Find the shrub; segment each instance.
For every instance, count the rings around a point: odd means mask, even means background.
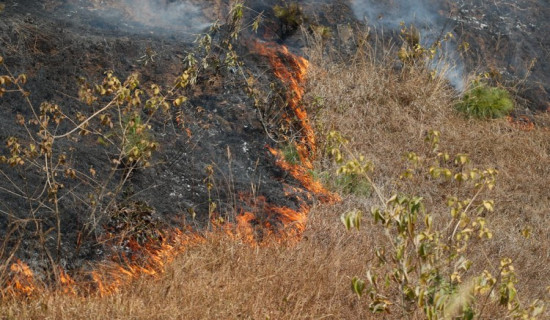
[[[411,166],[401,178],[413,180],[416,175],[427,176],[442,183],[454,185],[454,192],[440,197],[445,200],[449,213],[431,212],[425,208],[423,197],[396,193],[388,199],[379,192],[380,206],[371,208],[374,226],[381,226],[385,239],[377,244],[374,260],[368,262],[368,270],[364,278],[354,277],[351,282],[351,288],[359,297],[366,296],[369,301],[369,309],[374,313],[386,313],[399,314],[404,319],[482,319],[488,310],[505,318],[522,319],[536,319],[545,309],[544,303],[538,299],[527,305],[520,301],[516,288],[518,280],[511,258],[503,258],[493,265],[488,258],[483,271],[478,273],[479,267],[473,268],[475,262],[468,257],[474,250],[483,250],[480,244],[491,239],[493,234],[485,217],[486,212],[494,211],[494,201],[483,198],[494,188],[497,170],[472,168],[467,154],[457,154],[454,158],[445,152],[438,152],[439,132],[431,130],[426,141],[431,144],[432,152],[424,157],[411,152],[406,156]],[[341,219],[347,229],[360,229],[362,214],[361,210],[353,210],[342,215]],[[364,170],[364,178],[371,182]]]
[[[324,181],[332,190],[346,194],[352,194],[358,196],[369,196],[371,193],[371,182],[364,179],[364,175],[368,172],[372,170],[372,163],[363,156],[353,157],[345,157],[346,154],[350,152],[347,145],[350,142],[337,131],[330,131],[326,137],[324,154],[326,158],[331,159],[336,165],[336,171],[328,173],[325,177]]]
[[[359,176],[355,174],[342,174],[344,175],[339,175],[329,183],[332,189],[340,192],[346,194],[352,194],[358,196],[363,196],[365,197],[371,195],[371,185],[366,181]]]
[[[464,95],[461,101],[456,106],[457,110],[464,113],[468,116],[481,119],[493,119],[502,117],[508,115],[514,107],[513,102],[508,91],[504,89],[496,87],[492,87],[479,81],[475,81],[472,86]]]

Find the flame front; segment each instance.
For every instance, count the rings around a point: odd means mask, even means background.
[[[308,191],[319,196],[322,201],[329,202],[339,201],[339,197],[325,189],[323,185],[311,176],[310,171],[313,167],[313,161],[315,153],[315,136],[302,100],[305,90],[304,88],[308,66],[308,61],[304,58],[290,53],[287,47],[275,44],[256,41],[253,47],[259,54],[268,58],[274,74],[288,88],[286,97],[288,109],[287,113],[283,114],[283,118],[290,123],[298,126],[301,137],[293,142],[298,152],[300,159],[299,164],[292,164],[285,160],[282,152],[269,146],[265,146],[276,159],[276,164],[297,180]],[[295,196],[298,202],[299,209],[295,210],[287,207],[278,207],[265,202],[265,198],[256,196],[251,202],[261,202],[261,210],[270,217],[282,224],[282,228],[274,228],[270,222],[264,222],[262,226],[269,236],[274,237],[278,241],[298,241],[306,227],[310,206],[296,194],[304,193],[303,190],[285,185],[285,194]],[[250,242],[256,244],[255,233],[253,223],[257,223],[256,213],[251,212],[243,212],[237,218],[238,229],[242,236]],[[298,123],[292,123],[292,119],[296,119]],[[241,198],[245,198],[242,194]]]
[[[14,295],[20,295],[29,296],[34,293],[37,287],[34,280],[34,276],[28,265],[21,261],[22,260],[17,259],[10,267],[10,277],[7,283],[5,292]]]
[[[160,244],[152,242],[143,246],[135,242],[128,245],[134,247],[137,254],[133,261],[124,256],[118,261],[100,266],[90,274],[93,280],[92,284],[101,296],[107,295],[116,292],[124,285],[142,276],[151,276],[155,277],[161,274],[164,270],[166,265],[171,262],[181,253],[190,246],[204,242],[205,237],[195,233],[186,233],[179,229],[173,229],[159,233],[161,239]]]
[[[288,88],[287,93],[287,103],[299,123],[298,123],[301,135],[300,143],[296,145],[298,151],[301,159],[305,166],[312,170],[311,161],[315,153],[315,135],[310,123],[307,112],[302,103],[302,99],[305,91],[304,86],[309,62],[304,58],[290,53],[287,47],[271,43],[254,42],[255,51],[268,58],[273,69],[275,76],[283,82]]]
[[[287,47],[274,44],[275,43],[263,43],[258,41],[254,43],[255,50],[264,56],[268,57],[276,77],[288,87],[287,96],[287,102],[288,106],[298,121],[299,130],[301,134],[301,138],[294,143],[300,158],[300,164],[292,164],[284,160],[282,152],[267,146],[270,153],[276,157],[277,165],[289,173],[297,180],[309,191],[320,196],[323,201],[330,202],[339,201],[338,196],[326,190],[320,182],[314,180],[309,171],[313,168],[313,162],[315,154],[315,135],[310,123],[307,112],[302,102],[305,89],[304,88],[309,62],[304,58],[290,53]],[[287,120],[292,117],[286,116]]]
[[[243,210],[236,217],[235,223],[219,223],[214,218],[211,222],[213,230],[200,235],[195,232],[186,232],[176,229],[159,232],[160,242],[141,245],[135,241],[129,241],[127,247],[133,252],[132,259],[125,256],[112,258],[112,262],[95,266],[93,271],[86,276],[90,281],[77,281],[60,269],[57,273],[60,290],[66,294],[81,294],[96,291],[101,297],[117,291],[124,285],[144,275],[155,277],[162,273],[166,265],[191,245],[203,243],[210,233],[221,232],[233,239],[238,239],[254,246],[268,243],[272,240],[286,243],[299,241],[305,229],[310,206],[301,198],[302,194],[311,201],[311,195],[306,190],[319,196],[322,201],[328,202],[339,201],[338,196],[326,190],[320,182],[314,180],[309,172],[313,167],[313,161],[315,153],[315,136],[302,101],[308,61],[289,52],[287,47],[274,44],[256,42],[254,46],[256,51],[269,59],[275,75],[287,88],[287,104],[289,111],[282,117],[291,124],[293,118],[298,122],[292,124],[298,127],[301,137],[294,143],[300,158],[300,164],[292,164],[284,160],[283,152],[267,146],[268,151],[276,158],[276,164],[302,184],[303,189],[284,184],[285,195],[296,198],[298,209],[277,206],[270,203],[263,196],[240,194],[241,201],[252,208],[254,212]],[[3,294],[7,292],[16,295],[30,296],[39,288],[28,265],[18,260],[10,266],[11,275],[5,290],[0,290]],[[259,212],[265,215],[265,219],[259,219]],[[258,237],[259,231],[263,236]]]

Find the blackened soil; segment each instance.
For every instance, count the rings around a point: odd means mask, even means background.
[[[211,201],[216,203],[216,214],[230,220],[242,210],[261,211],[248,205],[248,196],[263,196],[272,206],[300,208],[295,199],[285,196],[283,183],[300,186],[295,180],[276,166],[274,159],[267,151],[266,146],[275,144],[268,138],[244,87],[245,74],[236,70],[220,70],[199,77],[199,81],[189,100],[169,116],[155,118],[153,124],[153,138],[160,146],[154,157],[152,167],[136,171],[115,200],[118,204],[110,208],[150,208],[150,214],[140,214],[155,227],[185,222],[201,227],[206,222]],[[0,17],[0,53],[5,59],[5,64],[14,75],[25,73],[29,79],[24,89],[30,92],[30,101],[36,108],[44,101],[58,104],[64,112],[73,117],[79,111],[90,112],[77,98],[80,78],[96,84],[104,78],[104,71],[111,69],[120,80],[137,71],[144,88],[153,83],[169,88],[185,68],[183,59],[194,46],[194,38],[187,33],[167,29],[142,26],[133,22],[122,24],[101,17],[78,1],[7,1],[5,10]],[[29,166],[14,168],[2,165],[2,169],[16,186],[6,179],[0,179],[0,234],[5,235],[11,230],[7,248],[18,247],[17,256],[29,261],[34,269],[47,268],[48,254],[69,269],[81,266],[82,262],[103,257],[105,247],[99,244],[105,237],[105,228],[114,228],[110,219],[114,212],[97,212],[92,216],[88,196],[98,188],[59,176],[64,187],[60,192],[61,245],[59,256],[56,247],[56,216],[47,207],[34,212],[29,198],[38,195],[45,182],[40,169]],[[71,141],[58,145],[58,153],[66,152],[72,165],[81,172],[88,173],[92,167],[99,181],[108,175],[112,166],[109,151],[102,148],[93,137],[82,137],[77,144]],[[16,114],[32,119],[31,109],[19,93],[8,93],[0,101],[0,139],[4,141],[10,136],[17,136],[24,142],[28,139],[24,128],[16,123]],[[246,46],[237,45],[237,52],[245,59],[247,72],[257,77],[264,89],[269,90],[271,82],[276,82],[267,60],[249,52]],[[121,169],[107,188],[113,187],[123,174]],[[206,168],[213,165],[214,173],[209,181]],[[144,58],[148,52],[155,55],[145,63]],[[72,126],[64,125],[58,131],[65,132]],[[214,182],[211,191],[207,187],[208,182]],[[255,212],[261,218],[265,212]],[[18,192],[12,193],[14,188],[21,188]],[[6,154],[6,148],[2,147],[2,154]],[[270,225],[278,226],[277,220]]]
[[[547,33],[550,29],[550,2],[543,0],[517,0],[497,1],[462,0],[458,1],[449,1],[456,5],[456,13],[453,17],[455,24],[455,30],[463,40],[469,43],[471,50],[465,54],[468,70],[488,71],[515,90],[518,94],[522,104],[532,110],[546,111],[550,106],[550,37]]]

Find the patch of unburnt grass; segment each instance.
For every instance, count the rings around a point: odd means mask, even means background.
[[[393,194],[419,196],[426,211],[441,223],[451,218],[447,200],[464,184],[441,182],[437,166],[430,167],[425,173],[415,176],[414,181],[403,179],[411,154],[447,153],[454,155],[463,154],[478,167],[497,169],[496,185],[486,195],[491,199],[491,209],[479,214],[491,231],[492,241],[477,241],[469,253],[473,268],[468,270],[470,278],[486,269],[495,275],[499,273],[500,258],[511,258],[517,274],[517,282],[513,283],[524,301],[544,300],[549,283],[545,275],[549,272],[546,252],[549,246],[547,231],[544,226],[548,224],[547,209],[550,205],[545,185],[550,177],[550,159],[548,155],[550,133],[547,128],[538,127],[531,131],[524,131],[513,126],[504,119],[481,122],[466,118],[453,108],[461,99],[447,81],[420,64],[411,64],[400,68],[394,53],[383,48],[366,45],[343,59],[339,57],[328,59],[324,49],[315,46],[310,52],[310,65],[308,97],[310,101],[323,101],[323,105],[317,107],[315,121],[321,152],[332,143],[331,136],[336,132],[346,139],[345,152],[352,155],[363,155],[375,168],[368,175],[377,188],[369,197],[353,195],[346,200],[360,203],[356,208],[363,211],[365,216],[361,221],[371,221],[370,212],[373,207],[384,206],[380,199],[390,199]],[[322,156],[318,166],[319,173],[337,176],[337,171],[342,166],[331,152],[332,160]],[[356,291],[372,294],[373,285],[367,280],[380,275],[353,274],[358,277],[354,283]],[[376,300],[376,294],[363,300],[364,305],[383,311],[384,304],[392,299]],[[377,256],[376,248],[382,245],[380,238],[375,241],[362,253],[365,257]],[[501,316],[496,306],[486,306],[482,311],[484,315]],[[426,142],[437,131],[439,149]],[[347,225],[351,227],[356,211],[344,216]],[[376,233],[380,226],[360,228],[363,233]],[[549,115],[542,114],[537,116],[542,124]],[[403,318],[403,313],[394,314],[394,318]],[[529,303],[522,303],[525,309]]]

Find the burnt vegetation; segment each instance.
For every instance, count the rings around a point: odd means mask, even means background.
[[[34,8],[31,1],[9,1],[0,7],[0,102],[5,111],[0,120],[0,319],[25,318],[238,318],[295,319],[299,318],[464,319],[542,319],[549,315],[547,210],[550,206],[546,185],[550,178],[550,118],[542,110],[547,90],[533,64],[522,71],[498,69],[502,61],[472,62],[485,56],[492,37],[483,38],[483,22],[464,18],[466,13],[492,8],[493,4],[454,2],[410,1],[421,8],[421,17],[447,22],[439,30],[378,15],[376,23],[368,20],[374,11],[394,9],[395,3],[366,6],[338,1],[138,1],[67,1],[46,1],[41,8]],[[507,21],[511,11],[506,5],[500,21]],[[517,32],[528,35],[528,25]],[[455,82],[458,73],[464,90]]]

